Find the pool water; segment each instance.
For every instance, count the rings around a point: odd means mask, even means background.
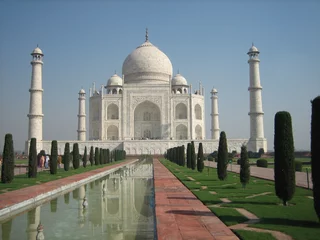
[[[47,239],[51,240],[56,239],[98,239],[126,240],[135,239],[156,239],[156,232],[154,212],[154,197],[153,168],[152,161],[148,161],[144,160],[120,169],[95,181],[91,182],[33,209],[5,221],[1,223],[0,234],[2,240],[36,240],[38,234],[38,239]],[[36,231],[40,223],[43,227],[43,231]],[[44,238],[40,237],[42,233]]]

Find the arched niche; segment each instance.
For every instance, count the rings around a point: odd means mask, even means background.
[[[195,111],[195,118],[199,120],[202,120],[202,110],[200,105],[198,104],[196,104],[194,109]]]
[[[182,124],[181,124],[177,126],[176,129],[176,139],[187,139],[188,137],[188,131],[186,126]]]
[[[118,127],[113,125],[112,125],[108,127],[107,130],[107,139],[110,140],[118,140],[119,138],[119,134]]]
[[[196,139],[202,139],[202,127],[199,125],[198,124],[195,128],[195,131]]]
[[[176,105],[175,112],[175,118],[178,119],[187,119],[187,107],[184,103],[180,103]]]
[[[137,106],[134,111],[134,138],[137,139],[160,139],[161,137],[161,124],[160,117],[161,115],[159,107],[155,104],[149,101],[144,101]]]
[[[107,107],[107,118],[108,120],[115,119],[119,119],[119,109],[117,105],[113,103],[111,104]]]

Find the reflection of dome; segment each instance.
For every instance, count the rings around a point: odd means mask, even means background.
[[[135,49],[132,53],[128,55],[123,64],[122,71],[124,75],[124,83],[144,83],[148,84],[153,83],[168,83],[170,78],[172,75],[172,65],[170,59],[160,50],[147,40],[145,42]]]
[[[43,55],[43,54],[42,50],[38,47],[37,47],[33,50],[32,54],[38,54]]]
[[[122,78],[120,77],[116,74],[114,74],[114,75],[110,77],[107,83],[107,86],[122,86]]]
[[[187,85],[187,81],[181,74],[177,74],[172,80],[172,86],[177,85]]]

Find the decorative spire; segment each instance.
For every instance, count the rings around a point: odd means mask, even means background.
[[[254,46],[254,42],[252,42],[252,48]]]
[[[177,74],[179,74],[179,68],[177,71]]]
[[[146,36],[146,42],[150,41],[148,39],[148,28],[146,28],[146,33],[145,38]]]
[[[115,74],[117,74],[116,69],[114,73]]]
[[[38,43],[37,46],[38,48]]]

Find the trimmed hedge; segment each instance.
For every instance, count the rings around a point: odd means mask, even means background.
[[[265,159],[258,159],[256,162],[257,167],[269,168],[268,167],[268,161]]]
[[[302,162],[300,161],[295,161],[295,171],[302,172]]]

